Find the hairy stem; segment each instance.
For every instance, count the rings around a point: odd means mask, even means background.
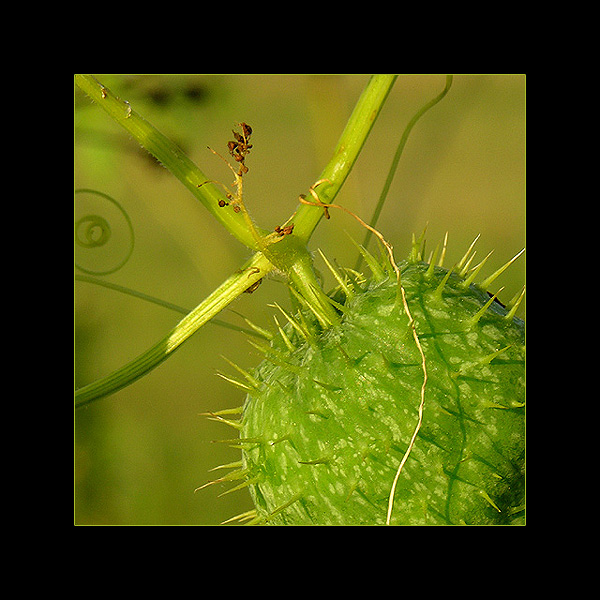
[[[226,202],[227,198],[216,185],[204,185],[209,179],[192,160],[188,158],[180,148],[133,110],[129,103],[119,98],[91,75],[76,75],[75,80],[77,86],[108,113],[110,117],[123,127],[151,154],[188,188],[192,193],[227,230],[246,246],[254,250],[258,250],[257,244],[242,215],[231,210],[225,210],[219,206],[219,201]]]

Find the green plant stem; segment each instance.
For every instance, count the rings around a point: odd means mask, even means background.
[[[166,359],[206,322],[222,310],[249,287],[263,277],[272,269],[272,265],[262,254],[258,253],[246,263],[242,269],[231,276],[190,313],[180,321],[174,329],[160,341],[128,364],[108,375],[76,391],[75,398],[77,407],[83,406],[101,397],[109,395],[130,384],[156,367]]]
[[[107,288],[145,301],[168,309],[181,314],[186,315],[192,312],[191,310],[150,295],[101,279],[87,275],[80,275],[78,274],[74,276],[76,280]],[[251,329],[245,328],[216,318],[212,318],[207,322],[210,324],[233,330],[247,335],[264,338],[264,336]]]
[[[227,202],[227,198],[217,185],[200,185],[210,180],[183,152],[179,147],[134,111],[128,102],[122,100],[91,75],[75,75],[76,85],[108,113],[112,119],[122,126],[151,154],[188,188],[191,192],[227,230],[246,246],[254,250],[258,250],[256,240],[248,228],[243,215],[219,206],[219,201]]]
[[[332,158],[323,170],[319,178],[329,180],[319,186],[316,190],[322,202],[327,203],[332,203],[351,170],[396,79],[397,75],[373,75],[361,95],[349,119],[336,147]],[[324,214],[323,208],[300,204],[297,210],[294,220],[294,234],[306,244]]]
[[[322,172],[319,179],[327,179],[315,190],[323,203],[332,203],[354,165],[380,111],[397,77],[396,75],[373,75],[357,103],[336,146],[333,156]],[[300,203],[293,218],[294,228],[294,235],[271,248],[268,256],[279,268],[287,272],[294,286],[316,310],[322,323],[327,326],[338,322],[339,318],[322,291],[312,266],[312,262],[306,246],[314,230],[324,215],[324,209]]]

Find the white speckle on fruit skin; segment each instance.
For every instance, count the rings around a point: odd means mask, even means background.
[[[382,316],[385,317],[389,316],[392,312],[394,308],[394,304],[392,303],[390,304],[383,304],[378,307],[377,313]],[[378,324],[378,320],[376,320],[377,325]]]
[[[503,339],[502,331],[497,327],[492,325],[484,325],[482,329],[483,334],[491,339],[495,341]]]
[[[436,307],[432,305],[428,307],[428,311],[429,315],[439,320],[443,320],[447,319],[448,316],[446,311],[445,310],[434,308]]]
[[[469,346],[474,347],[478,347],[478,334],[475,332],[468,332],[465,337]]]
[[[341,481],[337,480],[334,484],[333,489],[334,493],[336,493],[339,495],[343,494],[345,491],[344,485]]]
[[[522,440],[522,435],[521,433],[513,432],[510,437],[511,441],[516,444]]]
[[[488,417],[488,419],[486,419],[486,430],[487,434],[492,436],[492,437],[496,436],[498,432],[498,428],[496,426],[496,420],[492,417]]]

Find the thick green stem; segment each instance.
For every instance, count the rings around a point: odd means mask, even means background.
[[[319,179],[329,180],[320,185],[316,190],[322,202],[327,203],[332,203],[351,170],[396,79],[397,75],[373,75],[361,95],[349,119],[336,147],[332,158],[323,170]],[[298,236],[303,242],[307,242],[324,214],[323,208],[300,204],[294,219],[294,235]]]
[[[179,322],[177,326],[159,342],[126,365],[112,373],[76,391],[75,398],[77,407],[82,406],[103,396],[109,395],[130,384],[156,367],[168,357],[197,330],[253,284],[266,275],[272,268],[272,264],[262,254],[257,253],[242,269],[231,276],[197,307]]]
[[[397,76],[393,75],[373,75],[361,95],[336,146],[333,156],[322,172],[319,179],[326,180],[315,190],[323,203],[332,203],[355,163],[376,119],[380,112]],[[316,227],[324,214],[324,209],[300,203],[293,219],[294,226],[293,239],[285,240],[280,244],[275,245],[267,255],[280,269],[287,272],[293,285],[307,300],[315,311],[323,325],[327,326],[339,322],[339,317],[318,284],[306,245]]]
[[[143,147],[173,173],[212,214],[242,243],[253,250],[258,250],[255,238],[246,223],[243,215],[234,211],[229,207],[219,207],[219,201],[228,202],[224,194],[216,185],[202,185],[210,179],[175,144],[133,110],[129,103],[122,100],[92,76],[88,75],[76,75],[75,81],[79,88],[104,109],[112,118],[129,132]]]
[[[327,328],[339,322],[339,318],[321,287],[313,268],[313,260],[304,243],[297,237],[292,235],[280,242],[269,247],[266,255],[275,266],[286,272],[292,285],[306,300],[311,307],[323,327]]]

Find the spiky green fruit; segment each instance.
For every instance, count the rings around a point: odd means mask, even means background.
[[[240,437],[243,456],[241,474],[257,508],[255,521],[276,524],[385,524],[392,482],[417,424],[424,373],[419,352],[400,296],[396,278],[379,272],[369,283],[349,285],[341,323],[317,335],[308,325],[309,315],[300,313],[265,350],[266,359],[251,376],[252,387],[243,409]],[[457,274],[419,262],[405,262],[400,264],[402,283],[426,361],[427,379],[422,424],[396,486],[390,523],[401,525],[449,524],[521,524],[524,512],[524,324],[482,289]]]

